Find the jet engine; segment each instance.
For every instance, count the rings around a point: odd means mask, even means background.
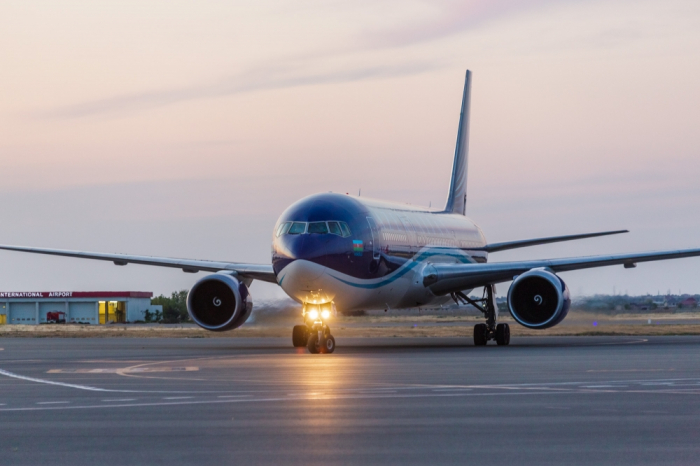
[[[508,292],[508,306],[511,314],[516,321],[527,328],[538,329],[546,329],[558,324],[567,316],[571,301],[568,288],[562,279],[546,269],[533,269],[515,278]]]
[[[188,313],[194,322],[202,328],[212,331],[223,331],[237,328],[245,322],[251,313],[253,306],[252,298],[246,285],[230,274],[218,273],[203,278],[196,283],[188,293],[187,302]]]

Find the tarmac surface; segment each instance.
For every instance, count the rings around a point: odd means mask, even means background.
[[[333,355],[313,355],[291,348],[288,339],[0,339],[0,464],[5,465],[72,464],[164,465],[253,464],[295,465],[518,464],[698,464],[700,460],[700,337],[515,337],[509,347],[474,347],[469,339],[338,339],[338,348]]]

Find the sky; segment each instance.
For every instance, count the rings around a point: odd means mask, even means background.
[[[526,0],[398,1],[70,1],[0,2],[0,243],[81,250],[262,263],[269,263],[271,231],[280,213],[297,199],[318,192],[347,192],[419,205],[442,206],[447,195],[465,70],[473,71],[467,215],[478,223],[490,242],[628,228],[630,234],[494,253],[489,260],[500,261],[700,247],[700,4],[696,1],[568,1]],[[169,269],[0,252],[0,287],[3,291],[56,290],[141,290],[165,293],[190,287],[200,276]],[[700,259],[682,259],[624,269],[620,266],[561,274],[574,296],[602,293],[700,293]],[[255,299],[269,300],[284,296],[275,285],[255,282],[251,289]]]

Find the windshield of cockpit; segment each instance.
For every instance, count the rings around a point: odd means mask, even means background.
[[[285,222],[280,224],[276,232],[276,236],[279,237],[285,235],[316,234],[330,234],[345,237],[351,236],[351,232],[349,227],[346,222],[338,221],[318,221],[316,222]]]

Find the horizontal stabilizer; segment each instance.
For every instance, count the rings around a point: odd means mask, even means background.
[[[480,249],[489,253],[512,249],[532,246],[551,243],[575,240],[594,237],[612,235],[630,232],[627,230],[618,230],[614,231],[609,231],[584,234],[549,237],[515,241],[488,244]]]

